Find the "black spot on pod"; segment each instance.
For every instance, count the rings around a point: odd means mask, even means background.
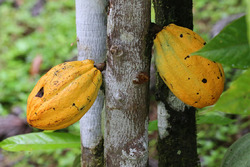
[[[199,95],[198,91],[196,94]]]
[[[187,79],[190,80],[190,78]]]
[[[207,79],[203,78],[205,79],[202,79],[203,84],[204,83],[207,83]]]
[[[220,75],[222,78],[223,74],[222,76],[222,72],[219,68]]]
[[[90,103],[91,101],[90,96],[88,96],[87,99]]]
[[[217,79],[220,79],[220,77],[217,77]]]
[[[75,106],[75,103],[73,103],[72,106]]]
[[[57,76],[57,74],[59,71],[60,70],[56,70],[54,73],[55,76]]]
[[[42,87],[38,92],[35,97],[41,97],[39,98],[43,97],[44,93],[44,87]]]
[[[188,59],[186,58],[190,58],[190,57],[189,55],[185,57],[184,60]]]
[[[170,83],[171,88],[173,89],[173,85]]]
[[[180,34],[181,39],[183,36],[183,34]]]
[[[57,85],[59,81],[53,81],[53,84],[56,85]]]
[[[206,45],[206,42],[204,42],[203,45]]]

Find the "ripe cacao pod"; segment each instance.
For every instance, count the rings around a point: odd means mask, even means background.
[[[66,62],[58,65],[49,70],[44,76],[42,76],[30,94],[28,98],[27,107],[27,121],[30,125],[39,129],[50,130],[55,130],[64,128],[78,121],[89,109],[92,105],[96,98],[100,87],[102,83],[102,77],[101,73],[94,65],[94,61],[90,60],[80,61]]]
[[[164,29],[159,32],[154,40],[153,54],[155,58],[155,63],[159,74],[165,83],[174,94],[177,97],[182,101],[187,104],[198,108],[202,108],[206,106],[213,105],[219,98],[224,88],[224,72],[221,64],[211,61],[205,58],[198,55],[190,56],[191,53],[197,51],[201,48],[206,44],[204,40],[197,34],[191,30],[183,27],[171,24],[163,28]]]

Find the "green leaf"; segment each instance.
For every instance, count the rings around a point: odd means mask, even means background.
[[[148,131],[154,131],[158,130],[158,121],[156,120],[152,120],[154,121],[150,121],[148,127]]]
[[[71,166],[76,167],[81,167],[81,154],[80,154],[76,156],[74,162],[73,160],[73,165]]]
[[[154,23],[155,23],[155,10],[154,5],[152,1],[152,0],[151,1],[151,22]]]
[[[239,139],[234,143],[230,146],[225,155],[222,162],[221,167],[249,167],[250,165],[250,157],[249,159],[250,151],[250,132]]]
[[[224,116],[223,116],[216,114],[208,114],[204,115],[198,116],[197,120],[197,124],[211,124],[226,125],[231,123],[235,121],[231,119]]]
[[[239,78],[232,82],[232,83],[229,89],[223,93],[218,101],[215,105],[213,109],[214,110],[220,111],[228,113],[235,114],[249,115],[250,113],[250,102],[249,104],[250,98],[250,69],[246,71],[239,77]]]
[[[58,149],[80,147],[80,136],[74,135],[69,133],[65,133],[45,132],[38,132],[36,133],[32,133],[10,137],[0,142],[0,147],[8,151],[28,151],[39,150]]]
[[[240,68],[245,69],[249,67],[250,67],[250,48],[248,44],[247,33],[247,28],[245,15],[230,24],[227,26],[214,38],[200,50],[191,54],[192,55],[199,55],[215,61],[228,66],[235,68]]]
[[[248,43],[250,48],[250,1],[248,0],[246,0],[247,6],[247,17],[246,15],[247,28],[248,32],[247,30],[248,36]]]

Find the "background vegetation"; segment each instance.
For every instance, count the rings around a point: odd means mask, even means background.
[[[48,69],[55,65],[74,58],[77,54],[76,43],[75,16],[74,1],[61,0],[60,2],[52,0],[45,1],[39,0],[32,2],[25,0],[0,1],[0,14],[1,18],[0,25],[0,106],[0,117],[6,118],[11,114],[17,114],[21,119],[25,119],[26,101],[30,92],[37,81]],[[198,150],[202,166],[211,167],[219,166],[228,147],[236,140],[244,134],[249,133],[250,117],[235,115],[227,115],[223,113],[217,113],[219,120],[214,121],[216,116],[212,115],[212,122],[208,119],[202,120],[202,115],[208,114],[206,110],[199,111],[198,128]],[[245,13],[246,9],[244,1],[238,0],[219,1],[215,0],[196,0],[194,3],[194,30],[200,34],[208,42],[211,38],[211,32],[214,24],[221,19],[229,17],[233,14]],[[69,149],[62,149],[43,151],[21,152],[8,152],[0,149],[0,164],[18,167],[25,166],[61,166],[71,166],[76,157],[80,154],[80,147]],[[150,159],[157,159],[156,142],[157,133],[154,131],[155,127],[151,123],[150,140]],[[227,67],[225,69],[227,80],[226,87],[243,72]],[[63,132],[69,132],[75,134],[79,134],[79,129],[78,122],[68,128],[60,131]],[[154,108],[154,104],[151,107],[151,120],[155,119]],[[33,128],[32,131],[39,131]],[[152,22],[154,15],[152,12]],[[9,122],[9,125],[14,123]],[[0,136],[5,136],[1,133]]]

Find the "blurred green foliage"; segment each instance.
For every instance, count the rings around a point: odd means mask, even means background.
[[[2,151],[2,155],[5,159],[4,163],[9,164],[8,162],[11,162],[12,166],[17,167],[65,167],[69,167],[73,164],[75,157],[81,153],[81,149],[67,149],[61,150],[63,149],[59,149],[55,150],[40,151],[24,152],[12,152]]]
[[[200,124],[198,127],[198,131],[199,131],[197,135],[198,137],[198,154],[200,157],[201,162],[202,166],[211,167],[215,167],[220,166],[223,157],[225,153],[227,148],[236,138],[236,136],[235,136],[238,132],[240,128],[238,124],[232,124],[221,126],[223,125],[214,125],[204,124],[201,126]]]
[[[76,42],[75,9],[75,5],[74,1],[62,0],[60,2],[49,0],[42,7],[41,13],[37,16],[32,16],[31,10],[37,1],[21,1],[18,7],[14,4],[18,2],[13,0],[11,1],[7,0],[0,4],[0,14],[1,18],[0,25],[0,95],[0,116],[10,114],[12,107],[18,106],[24,112],[20,115],[24,118],[26,114],[26,102],[29,94],[40,77],[52,67],[56,65],[72,58],[77,55]],[[13,153],[0,150],[6,164],[11,164],[16,167],[20,167],[27,166],[27,167],[38,166],[46,167],[47,166],[57,166],[64,167],[72,166],[75,157],[80,154],[80,148],[76,149],[63,149],[48,151],[37,151],[27,152]],[[30,73],[32,63],[37,56],[42,56],[42,62],[40,71],[37,75],[33,76]],[[79,134],[79,125],[78,123],[64,131],[68,131]],[[73,42],[74,46],[70,46]]]
[[[193,2],[194,8],[193,6],[194,20],[194,30],[200,34],[205,40],[206,41],[210,39],[210,32],[214,24],[221,19],[222,19],[234,14],[245,13],[246,11],[246,4],[247,0],[225,0],[227,1],[221,0],[194,0]]]
[[[0,88],[1,92],[0,97],[0,111],[1,115],[10,113],[10,108],[17,105],[26,111],[26,101],[29,93],[41,75],[54,65],[64,62],[66,60],[70,59],[77,54],[76,46],[71,46],[71,43],[76,42],[75,23],[75,19],[74,2],[64,0],[59,3],[55,1],[50,1],[44,5],[44,9],[39,16],[32,16],[31,9],[36,1],[21,4],[18,8],[13,8],[13,2],[8,1],[1,4],[0,7],[0,14],[2,18],[0,24],[1,29],[0,34]],[[42,61],[41,71],[38,76],[30,76],[29,73],[32,62],[37,55],[42,57]]]
[[[219,119],[229,119],[234,120],[233,122],[229,121],[224,125],[210,124],[211,120],[206,119],[202,124],[198,124],[197,127],[198,135],[197,133],[198,141],[198,153],[200,157],[201,165],[203,167],[211,167],[220,166],[227,149],[231,144],[245,133],[250,125],[249,118],[246,116],[232,115],[228,115],[224,113],[220,113],[216,113],[223,117]],[[229,17],[234,14],[245,13],[246,11],[246,1],[242,0],[232,0],[224,1],[210,0],[212,1],[204,0],[199,1],[194,1],[194,30],[200,34],[206,41],[210,41],[211,35],[211,31],[214,24],[221,19]],[[243,72],[240,70],[224,67],[224,69],[226,76],[226,82],[225,89],[227,90],[231,83],[233,81]],[[210,116],[209,109],[205,112],[199,111],[198,120],[201,114],[204,114]],[[213,119],[212,122],[215,121],[217,119]]]

